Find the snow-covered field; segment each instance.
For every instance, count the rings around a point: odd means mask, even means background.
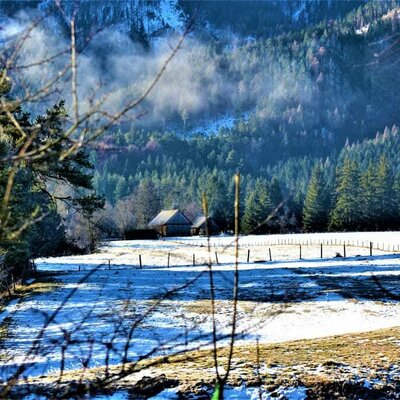
[[[232,309],[233,263],[233,237],[219,237],[211,239],[210,253],[205,238],[180,238],[156,241],[123,241],[106,243],[99,253],[93,255],[36,260],[38,269],[56,271],[59,285],[53,292],[40,294],[11,303],[0,315],[0,322],[8,322],[9,336],[3,344],[1,352],[9,358],[1,364],[1,377],[5,378],[22,362],[26,367],[24,376],[43,375],[61,368],[74,369],[90,366],[120,363],[126,355],[129,361],[141,356],[167,354],[175,351],[210,345],[212,328],[209,272],[205,263],[210,256],[213,264],[218,332],[221,346],[228,341],[224,336],[229,334]],[[254,236],[241,238],[240,265],[238,343],[260,342],[268,343],[354,332],[359,332],[400,325],[400,305],[395,299],[400,293],[400,256],[395,252],[400,241],[400,233],[378,233]],[[379,244],[384,251],[373,250],[373,257],[369,257],[369,242],[374,242],[374,248]],[[343,243],[347,245],[346,258],[335,257],[337,252],[343,253]],[[302,260],[299,260],[299,243],[302,243]],[[139,254],[142,259],[142,269],[139,268]],[[273,261],[268,261],[270,248]],[[250,262],[246,261],[250,249]],[[323,242],[323,259],[320,253]]]

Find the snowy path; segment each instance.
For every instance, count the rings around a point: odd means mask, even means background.
[[[66,369],[81,368],[87,361],[89,366],[120,363],[126,353],[130,360],[146,354],[154,355],[209,344],[211,329],[209,274],[204,266],[188,266],[194,247],[170,241],[149,241],[145,242],[114,242],[97,255],[38,260],[38,268],[60,270],[57,280],[62,284],[54,292],[35,296],[10,305],[4,312],[10,324],[10,338],[3,343],[2,352],[8,354],[9,360],[0,365],[2,379],[10,374],[17,364],[24,363],[26,367],[25,375],[40,375],[59,370],[63,358]],[[400,258],[396,255],[371,257],[334,258],[260,263],[240,263],[239,314],[239,342],[260,341],[266,343],[370,330],[400,325],[400,304],[389,297],[400,296]],[[233,266],[228,262],[214,266],[218,331],[221,336],[229,333],[233,271]],[[41,335],[38,348],[27,354],[48,318],[56,309],[58,313]],[[170,268],[154,267],[165,263],[168,252],[173,253],[180,264]],[[147,265],[142,269],[137,268],[137,252],[146,253]],[[295,247],[286,249],[288,258],[295,259],[298,249]],[[251,248],[255,258],[265,253],[265,248]],[[102,264],[101,268],[95,269],[88,277],[88,271]],[[108,271],[108,260],[112,260],[112,268]],[[230,256],[227,252],[224,256],[228,260]],[[78,271],[79,264],[85,270]],[[68,301],[62,305],[68,295]]]

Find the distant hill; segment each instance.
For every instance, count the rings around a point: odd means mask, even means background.
[[[364,4],[366,0],[345,0],[337,1],[315,0],[254,0],[204,1],[200,2],[180,0],[119,0],[111,1],[81,0],[78,6],[76,1],[69,0],[61,2],[65,13],[60,19],[70,16],[78,8],[77,17],[78,24],[89,29],[113,27],[125,33],[129,33],[133,39],[150,41],[154,37],[164,34],[171,30],[181,30],[195,14],[196,20],[196,30],[206,37],[210,35],[224,38],[227,31],[240,37],[267,37],[289,29],[300,29],[318,22],[340,18]],[[55,13],[61,14],[54,6],[54,2],[50,0],[31,0],[21,2],[5,0],[1,2],[0,9],[9,16],[25,10],[29,7],[43,10],[54,8]]]

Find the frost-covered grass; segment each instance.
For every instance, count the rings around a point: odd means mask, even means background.
[[[216,301],[216,317],[220,346],[226,345],[229,332],[232,312],[233,259],[233,237],[218,237],[211,240],[213,246],[209,255],[205,238],[177,238],[169,240],[112,242],[105,244],[99,253],[85,256],[64,257],[35,261],[39,269],[55,271],[57,282],[54,286],[39,288],[5,310],[10,326],[8,336],[3,343],[3,359],[6,355],[9,359],[1,364],[1,374],[4,379],[22,362],[26,367],[24,375],[33,377],[58,372],[63,359],[65,370],[80,370],[89,357],[88,367],[103,367],[107,358],[110,365],[119,365],[126,355],[130,362],[147,355],[155,357],[205,346],[210,348],[212,328],[209,277],[206,263],[210,255],[213,262],[218,251],[219,265],[213,264]],[[374,257],[368,257],[369,249],[359,243],[379,240],[393,247],[400,243],[400,233],[381,233],[253,236],[241,238],[239,299],[238,308],[237,345],[249,359],[254,360],[244,349],[249,346],[254,350],[254,344],[258,339],[261,346],[288,341],[318,338],[400,326],[400,307],[396,296],[400,296],[400,257],[396,254],[374,250]],[[39,351],[27,354],[48,318],[54,311],[56,316],[41,334]],[[341,253],[345,239],[356,244],[347,248],[347,258],[335,258],[336,251]],[[292,348],[287,354],[297,364],[304,362],[300,353]],[[317,362],[330,357],[329,347],[314,350],[322,356]],[[302,260],[298,260],[299,246],[289,243],[302,243]],[[324,242],[324,257],[320,259],[320,245]],[[142,257],[143,269],[138,268],[139,253]],[[267,261],[270,247],[274,261]],[[284,360],[277,358],[277,365],[285,365]],[[265,353],[264,364],[272,362]],[[197,266],[192,265],[194,253]],[[166,267],[170,253],[170,268]],[[208,369],[212,372],[212,357]],[[249,248],[250,262],[246,263]],[[63,355],[59,349],[65,346]]]

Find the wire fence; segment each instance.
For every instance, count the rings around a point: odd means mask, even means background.
[[[400,244],[363,240],[335,239],[306,239],[280,238],[268,240],[253,240],[246,241],[246,237],[240,238],[240,247],[260,247],[283,246],[340,246],[355,247],[374,250],[391,252],[395,253],[400,252]],[[213,248],[221,248],[233,246],[234,242],[233,238],[212,238],[208,245],[207,238],[194,240],[181,238],[179,239],[173,239],[174,242],[183,245],[194,247],[206,247],[209,245]]]
[[[234,243],[232,237],[212,238],[208,243],[207,238],[172,238],[159,241],[159,245],[152,248],[137,246],[128,253],[128,259],[125,251],[119,256],[113,257],[105,254],[98,258],[96,262],[90,263],[81,262],[59,265],[54,264],[38,265],[39,269],[51,270],[84,271],[94,267],[105,270],[126,269],[153,269],[162,268],[207,266],[209,262],[222,267],[232,266],[234,262]],[[389,243],[334,238],[324,239],[276,238],[266,239],[248,238],[242,237],[240,243],[240,249],[239,260],[241,264],[248,263],[278,263],[293,262],[297,260],[307,261],[328,260],[334,258],[348,259],[353,258],[391,255],[400,253],[400,245]],[[127,250],[129,247],[129,241],[127,241]]]

